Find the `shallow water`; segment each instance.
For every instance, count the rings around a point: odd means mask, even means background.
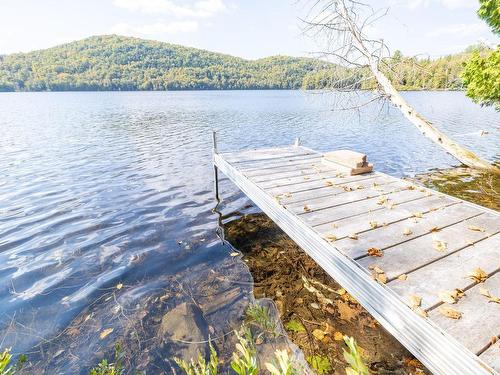
[[[211,130],[217,129],[221,150],[290,144],[297,135],[306,146],[322,151],[340,148],[351,148],[367,153],[378,170],[400,176],[414,174],[455,164],[453,159],[424,138],[393,109],[373,105],[358,112],[335,112],[331,110],[335,97],[331,94],[307,93],[296,91],[231,91],[223,92],[6,93],[0,95],[0,337],[0,347],[13,347],[14,352],[37,353],[79,318],[89,313],[97,323],[81,332],[72,332],[73,352],[83,367],[92,364],[101,344],[118,339],[125,328],[122,320],[108,312],[119,303],[134,316],[147,298],[160,295],[180,284],[194,293],[205,278],[202,273],[218,269],[231,274],[234,279],[249,280],[248,270],[235,260],[228,260],[228,250],[215,235],[217,216],[210,211],[213,206],[211,153]],[[408,100],[447,133],[490,160],[498,158],[500,114],[491,109],[478,107],[459,92],[407,92]],[[230,216],[241,211],[255,211],[248,200],[224,179],[221,184],[224,214]],[[224,319],[214,317],[212,324],[223,333],[232,323],[228,314]],[[113,326],[114,330],[103,342],[97,332]],[[142,341],[154,331],[145,326]],[[71,371],[54,363],[63,371]]]

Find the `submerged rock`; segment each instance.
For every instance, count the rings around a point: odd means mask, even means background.
[[[193,303],[184,302],[163,315],[158,332],[158,337],[164,345],[166,342],[174,355],[187,361],[193,358],[197,358],[199,351],[204,357],[208,356],[208,325],[200,308]]]

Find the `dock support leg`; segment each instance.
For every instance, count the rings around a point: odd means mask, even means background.
[[[214,175],[214,187],[215,197],[217,202],[217,206],[220,202],[219,191],[219,189],[218,168],[217,167],[213,161]],[[213,146],[212,151],[213,155],[217,154],[218,153],[217,146],[216,131],[213,131],[212,134]]]

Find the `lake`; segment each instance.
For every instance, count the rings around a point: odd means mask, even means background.
[[[295,137],[300,137],[304,145],[320,151],[348,148],[367,153],[377,170],[399,176],[409,176],[432,169],[456,165],[455,160],[425,138],[394,109],[373,103],[356,111],[332,111],[338,97],[331,93],[292,91],[214,91],[208,92],[91,92],[69,93],[3,93],[0,99],[0,348],[12,347],[14,353],[27,353],[34,361],[64,373],[75,373],[95,364],[106,348],[123,335],[129,335],[143,355],[138,361],[149,361],[162,368],[169,368],[164,355],[154,340],[158,319],[164,311],[187,299],[206,298],[206,291],[214,287],[210,274],[226,275],[242,282],[241,294],[251,293],[251,274],[242,262],[229,256],[231,249],[216,236],[218,215],[212,212],[214,202],[211,156],[211,131],[217,129],[220,149],[224,150],[292,144]],[[489,160],[498,159],[500,114],[493,109],[476,106],[460,92],[405,92],[404,97],[443,131]],[[224,178],[221,182],[222,208],[225,220],[258,210]],[[210,319],[215,334],[223,335],[239,318],[240,308],[226,300],[227,305]]]

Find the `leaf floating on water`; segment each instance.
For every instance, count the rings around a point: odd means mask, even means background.
[[[375,221],[370,221],[369,224],[372,229],[376,229],[378,227],[378,223]]]
[[[115,330],[112,328],[108,328],[101,331],[100,335],[100,339],[102,339],[106,338],[109,334],[113,332]]]
[[[421,306],[422,299],[423,298],[417,295],[411,294],[413,295],[409,295],[408,297],[410,305],[412,308]]]
[[[489,302],[497,303],[500,304],[500,297],[495,297],[492,295],[491,294],[489,290],[483,287],[480,287],[478,292],[487,298],[488,298]]]
[[[237,252],[231,252],[230,255],[231,257],[235,257],[239,255],[239,253]]]
[[[439,307],[438,310],[441,314],[449,318],[454,319],[460,319],[462,314],[458,311],[448,306],[444,305],[443,305]]]
[[[358,240],[358,235],[356,233],[352,233],[348,235],[348,238],[355,240]]]
[[[483,282],[488,278],[488,275],[485,271],[480,268],[476,268],[476,269],[472,271],[467,274],[467,277],[478,283]]]
[[[337,331],[334,334],[334,340],[337,341],[343,341],[343,334],[341,332]]]
[[[396,278],[399,279],[397,280],[403,281],[407,280],[408,276],[407,274],[402,274]]]
[[[403,234],[407,236],[411,235],[413,232],[410,230],[412,229],[406,228],[403,230]]]
[[[468,228],[469,230],[474,231],[485,232],[485,229],[475,225],[469,225]]]
[[[325,332],[322,330],[318,329],[314,329],[312,333],[315,338],[320,341],[324,339],[325,337]]]
[[[431,228],[430,227],[429,232],[433,233],[431,232],[437,232],[441,230],[436,226],[435,226]]]
[[[414,212],[412,215],[413,217],[418,218],[422,218],[423,216],[422,212]]]
[[[370,256],[378,257],[382,257],[383,256],[383,252],[378,248],[376,248],[372,247],[367,250],[367,254]]]
[[[433,248],[438,251],[440,252],[444,252],[447,248],[447,243],[443,241],[439,240],[434,240],[433,243]]]
[[[303,208],[304,212],[309,212],[312,210],[306,205],[305,204]]]
[[[457,302],[464,294],[463,291],[459,290],[460,289],[457,289],[453,290],[445,290],[438,292],[438,295],[441,301],[446,303],[453,304]]]
[[[124,284],[120,283],[116,285],[116,289],[118,289],[119,290],[123,288],[123,285]]]

